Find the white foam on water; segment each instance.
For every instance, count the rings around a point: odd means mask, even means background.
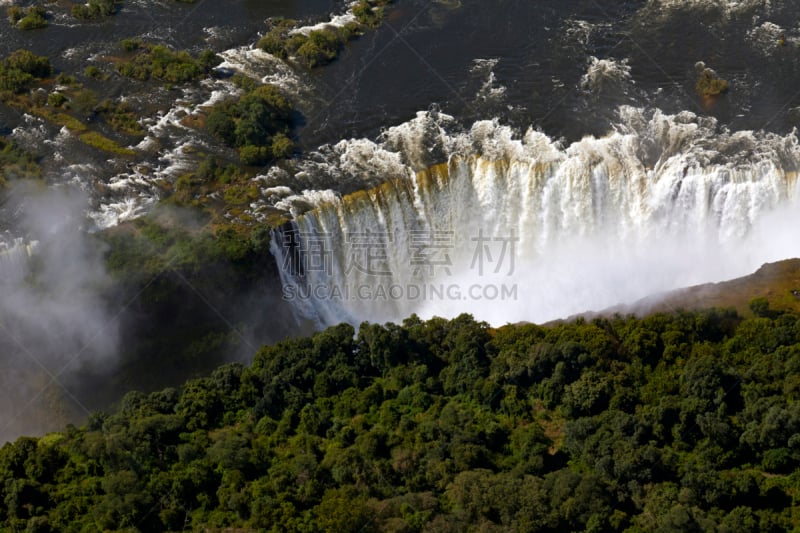
[[[313,31],[319,31],[330,27],[337,28],[341,28],[353,22],[358,22],[355,16],[352,12],[352,7],[358,3],[354,1],[349,7],[347,12],[340,14],[331,14],[330,19],[316,24],[299,27],[294,29],[289,32],[290,35],[297,34],[309,35]]]
[[[423,115],[386,133],[377,143],[360,139],[343,142],[316,162],[316,172],[363,175],[365,162],[381,164],[391,178],[369,190],[343,196],[327,188],[281,198],[275,206],[293,214],[293,232],[276,235],[274,251],[279,267],[293,266],[282,274],[298,313],[322,326],[345,320],[353,322],[399,320],[411,314],[452,316],[466,311],[495,324],[525,320],[544,321],[636,300],[651,294],[703,282],[718,281],[749,273],[765,262],[800,255],[800,242],[793,236],[800,214],[796,172],[800,165],[800,147],[795,133],[783,136],[759,132],[727,132],[713,120],[686,112],[675,115],[623,106],[613,132],[604,137],[587,137],[566,147],[534,129],[521,136],[496,121],[479,121],[467,132],[446,134],[442,118]],[[448,269],[420,264],[419,238],[451,239],[446,248],[427,250],[428,256],[449,259]],[[446,164],[420,171],[412,163],[424,160],[420,151],[434,149],[445,153]],[[433,284],[453,288],[456,292],[419,298],[414,292]],[[307,264],[323,248],[329,267],[313,270]],[[358,266],[372,253],[378,273]],[[374,292],[393,287],[402,293],[396,297]],[[368,247],[356,237],[366,231],[372,232]],[[329,293],[332,288],[351,291],[348,297]],[[491,299],[505,291],[514,294],[505,300]],[[478,272],[480,254],[487,264]],[[324,287],[309,295],[307,288]]]
[[[626,60],[616,60],[612,58],[600,59],[591,55],[589,60],[589,64],[586,72],[581,79],[580,85],[582,89],[594,92],[602,90],[605,85],[612,84],[621,85],[631,80],[631,69]]]
[[[787,36],[786,30],[778,25],[771,22],[765,22],[750,30],[747,35],[749,41],[753,43],[754,47],[766,56],[773,55],[778,48],[782,45],[786,45],[790,43],[794,44],[795,40]]]
[[[284,90],[287,94],[300,95],[307,97],[310,93],[310,89],[290,66],[278,58],[254,46],[244,46],[224,51],[218,54],[224,61],[215,68],[222,71],[233,71],[266,84],[274,85]]]

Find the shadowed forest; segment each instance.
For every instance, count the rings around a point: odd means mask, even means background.
[[[764,300],[753,300],[749,319],[724,309],[578,321],[549,327],[517,325],[493,329],[465,314],[452,320],[408,318],[402,325],[337,326],[311,336],[260,349],[251,366],[232,364],[218,368],[209,376],[151,394],[128,393],[115,414],[95,413],[85,426],[5,445],[0,453],[1,523],[16,531],[162,530],[369,531],[787,531],[797,526],[798,464],[800,457],[800,409],[796,400],[800,386],[800,313],[772,311]]]

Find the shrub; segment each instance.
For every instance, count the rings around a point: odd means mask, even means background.
[[[762,466],[765,471],[774,472],[791,473],[793,464],[795,462],[792,457],[792,450],[785,448],[780,448],[776,449],[770,449],[763,453]]]
[[[114,0],[90,0],[85,4],[77,4],[72,6],[71,13],[75,18],[84,19],[94,19],[112,15],[116,13],[116,8]]]
[[[299,48],[308,41],[308,36],[301,33],[295,33],[287,37],[285,46],[287,50],[292,54],[296,53]]]
[[[11,93],[21,93],[29,89],[37,79],[42,79],[52,75],[52,68],[47,58],[38,56],[27,50],[21,49],[14,52],[4,60],[0,61],[0,91]]]
[[[206,49],[199,54],[197,60],[200,65],[205,71],[209,71],[215,67],[220,64],[221,60],[213,51]]]
[[[696,83],[696,91],[703,96],[718,96],[728,91],[728,82],[720,77],[711,69],[705,68],[700,74]]]
[[[4,185],[7,178],[12,178],[39,177],[41,170],[37,163],[37,157],[33,154],[22,149],[13,141],[0,136],[0,188]]]
[[[120,43],[123,50],[127,52],[132,52],[138,50],[142,45],[141,41],[134,39],[123,39]]]
[[[312,31],[305,42],[297,49],[297,53],[301,60],[307,67],[311,68],[331,62],[336,58],[343,44],[340,35],[335,30],[325,29],[324,30]]]
[[[260,165],[265,163],[269,160],[270,154],[267,148],[263,146],[246,145],[239,148],[239,155],[243,164],[248,165]]]
[[[63,85],[71,86],[76,84],[76,80],[74,76],[61,72],[56,77],[56,83]]]
[[[9,69],[7,70],[0,71],[0,90],[4,91],[8,91],[12,93],[20,93],[25,91],[36,79],[31,75],[15,69]]]
[[[45,78],[51,75],[53,70],[48,58],[36,55],[26,49],[21,49],[14,52],[3,62],[5,67],[9,69],[16,69],[31,75],[37,78]]]
[[[145,132],[139,123],[136,115],[125,102],[116,103],[109,99],[105,99],[95,109],[114,130],[131,135],[141,135]]]
[[[296,20],[278,18],[272,21],[273,27],[258,41],[257,46],[266,52],[282,59],[286,59],[289,53],[294,51],[289,49],[287,41],[289,40],[289,32],[296,25]]]
[[[29,8],[26,15],[17,22],[17,27],[22,30],[30,30],[43,28],[47,26],[46,13],[45,9],[40,6],[34,6]]]
[[[282,133],[279,133],[273,137],[271,148],[272,155],[276,158],[285,158],[291,156],[294,150],[294,142]]]
[[[379,26],[384,16],[383,6],[390,2],[387,0],[361,0],[352,7],[352,12],[356,20],[340,28],[329,27],[311,32],[307,35],[298,32],[292,33],[295,21],[280,19],[274,21],[271,29],[258,41],[257,46],[263,50],[281,59],[286,59],[291,55],[296,55],[302,64],[309,68],[320,66],[331,62],[337,57],[344,44],[361,35],[366,27],[375,28]]]
[[[6,11],[9,22],[13,25],[16,25],[25,15],[25,11],[19,6],[13,5],[8,7]]]
[[[97,67],[92,65],[87,67],[84,71],[84,75],[91,78],[98,79],[107,79],[107,76]]]
[[[758,297],[753,299],[749,303],[749,308],[754,315],[758,317],[770,317],[770,304],[768,299],[764,297]]]
[[[48,104],[52,107],[61,107],[67,100],[66,96],[61,93],[57,92],[49,93],[48,100]]]
[[[47,100],[48,94],[46,90],[42,88],[37,88],[31,92],[29,97],[32,104],[36,107],[41,107],[47,104]]]
[[[118,65],[117,70],[121,75],[144,81],[152,78],[173,83],[179,83],[197,79],[209,73],[211,69],[220,62],[220,58],[211,51],[206,50],[195,59],[187,51],[174,51],[164,45],[146,45],[134,40],[125,40],[120,43],[124,51],[140,51],[131,59]]]
[[[235,122],[229,110],[226,106],[219,105],[214,108],[209,115],[206,124],[210,133],[228,144],[233,144],[235,139],[234,134],[236,126]]]
[[[293,109],[290,102],[274,86],[266,85],[257,87],[241,96],[239,100],[220,103],[213,108],[206,121],[209,132],[222,140],[230,146],[238,148],[241,161],[248,165],[262,164],[273,157],[287,157],[293,152],[294,146],[288,136]]]
[[[264,51],[285,60],[288,54],[285,44],[285,37],[280,28],[273,28],[258,41],[257,46]]]
[[[344,26],[339,29],[339,33],[341,37],[344,42],[348,42],[364,34],[362,25],[356,22],[350,22]]]
[[[255,80],[249,77],[238,74],[234,74],[231,79],[235,86],[240,89],[246,93],[254,90],[261,85]]]
[[[86,89],[74,94],[70,100],[69,107],[78,114],[81,115],[87,116],[93,113],[94,109],[97,104],[97,97],[93,91]]]
[[[372,28],[379,26],[383,19],[383,9],[380,7],[375,7],[373,8],[367,0],[362,0],[353,7],[352,11],[359,23]]]

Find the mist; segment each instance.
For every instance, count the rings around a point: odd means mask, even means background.
[[[291,292],[296,312],[323,327],[340,321],[398,321],[411,314],[451,317],[466,312],[495,325],[524,321],[543,322],[629,303],[666,291],[750,274],[765,263],[800,256],[800,240],[795,237],[800,217],[800,192],[793,169],[800,167],[800,147],[794,134],[783,136],[761,132],[729,132],[718,127],[715,121],[686,112],[674,116],[623,106],[618,124],[605,137],[588,137],[567,146],[531,129],[521,139],[497,122],[477,122],[468,133],[441,134],[448,163],[422,171],[410,167],[369,192],[347,196],[311,191],[282,200],[285,205],[298,207],[293,225],[298,249],[272,250]],[[401,156],[430,139],[417,133],[420,128],[397,128],[403,139]],[[354,258],[373,253],[386,276],[374,275],[352,266]],[[294,254],[302,264],[328,260],[331,267],[286,272],[287,258]],[[483,234],[486,263],[482,273],[476,267],[476,242]],[[446,246],[411,242],[420,235],[447,237]],[[371,243],[354,244],[353,237],[366,228],[372,231]],[[396,153],[381,154],[382,145],[373,150],[372,159],[398,160]],[[372,287],[380,296],[352,294],[361,287]],[[439,266],[428,264],[420,276],[421,255]],[[294,292],[304,295],[320,287],[315,297],[294,298]],[[514,235],[514,244],[503,251],[503,240]],[[419,297],[420,287],[440,287]],[[313,257],[323,248],[329,257]],[[361,147],[365,141],[355,140],[349,143]],[[397,294],[383,297],[394,286]],[[302,211],[305,202],[315,207]]]
[[[701,226],[692,231],[676,235],[663,235],[644,240],[627,240],[618,236],[566,237],[543,257],[518,260],[512,276],[490,273],[480,276],[468,270],[449,281],[460,287],[489,287],[516,286],[516,293],[509,299],[486,299],[480,290],[477,299],[468,297],[460,301],[451,299],[422,303],[416,311],[421,317],[453,316],[466,311],[496,326],[523,321],[542,323],[591,311],[602,311],[621,304],[630,305],[645,297],[655,296],[647,302],[652,305],[658,302],[657,294],[695,285],[723,281],[751,274],[763,264],[800,256],[800,241],[795,230],[800,226],[800,210],[797,205],[785,204],[759,218],[747,234],[723,243],[714,238],[714,233]],[[490,297],[501,291],[490,290],[485,292]]]
[[[104,266],[103,250],[98,241],[86,232],[85,211],[89,203],[82,192],[65,188],[45,188],[37,184],[17,183],[8,192],[3,209],[13,217],[12,243],[6,242],[4,251],[0,252],[0,424],[0,442],[22,435],[35,435],[84,420],[88,414],[86,393],[92,389],[80,380],[82,370],[111,369],[116,362],[118,328],[108,295],[110,281]]]

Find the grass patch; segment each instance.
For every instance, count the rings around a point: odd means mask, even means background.
[[[51,111],[43,107],[36,106],[38,107],[31,107],[25,108],[28,112],[46,120],[49,122],[58,126],[65,127],[71,132],[77,134],[82,133],[88,130],[88,127],[82,122],[76,118],[68,114],[61,112]]]
[[[122,133],[134,136],[142,136],[145,132],[141,125],[138,123],[136,114],[133,111],[125,102],[115,102],[107,98],[97,106],[96,110],[100,115],[113,129]]]
[[[95,131],[88,131],[78,136],[79,140],[85,144],[103,151],[124,156],[131,156],[136,154],[132,149],[123,146]]]

